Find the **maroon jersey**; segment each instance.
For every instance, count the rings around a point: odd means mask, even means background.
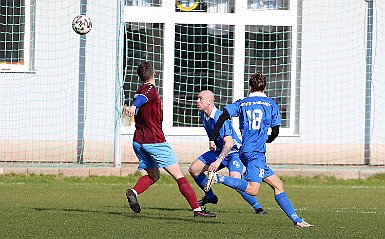
[[[161,101],[160,97],[155,85],[151,84],[144,84],[136,91],[134,99],[137,95],[142,95],[147,98],[147,102],[142,105],[137,111],[135,118],[135,131],[133,141],[141,144],[145,144],[162,143],[166,141],[162,128],[163,115]]]

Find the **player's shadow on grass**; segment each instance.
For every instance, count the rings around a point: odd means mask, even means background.
[[[127,213],[116,212],[98,211],[98,210],[80,209],[62,208],[32,208],[33,210],[38,211],[55,211],[70,212],[74,212],[91,213],[99,213],[109,215],[116,215],[126,217],[127,215]]]
[[[143,213],[137,214],[129,211],[125,212],[118,212],[104,211],[84,209],[61,208],[43,208],[39,207],[41,208],[32,208],[33,210],[38,211],[43,211],[68,212],[89,213],[93,213],[111,215],[115,215],[127,218],[132,218],[130,219],[139,218],[158,219],[163,220],[176,221],[180,222],[181,221],[191,222],[192,221],[199,223],[221,224],[223,222],[213,221],[209,221],[206,219],[196,219],[193,217],[189,218],[177,217],[171,217],[163,215],[153,214],[149,214]],[[189,213],[192,213],[191,210],[184,209],[180,208],[144,208],[147,209],[153,210],[172,211],[189,211]],[[127,210],[131,210],[132,209],[126,208]]]
[[[187,211],[191,212],[191,209],[183,208],[171,208],[155,207],[145,207],[145,209],[155,210],[166,211]]]
[[[216,212],[223,213],[237,214],[242,213],[250,213],[255,214],[255,211],[249,210],[250,211],[246,211],[243,209],[235,210],[231,210],[220,208],[214,208],[213,212],[216,213]],[[153,207],[145,207],[145,209],[157,210],[162,211],[190,211],[191,213],[191,209],[185,208],[171,208]],[[210,211],[212,210],[208,209],[206,210],[212,212]],[[203,206],[202,208],[204,208]]]

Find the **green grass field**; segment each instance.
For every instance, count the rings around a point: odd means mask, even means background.
[[[132,186],[140,175],[136,174],[128,177],[110,177],[66,178],[62,176],[18,175],[0,175],[0,238],[168,238],[329,238],[385,238],[385,175],[375,175],[365,180],[341,180],[319,177],[314,178],[282,177],[287,194],[296,208],[299,215],[316,226],[314,228],[296,229],[274,201],[271,188],[263,184],[258,198],[263,207],[268,211],[268,215],[256,215],[248,204],[233,190],[221,185],[214,185],[214,190],[220,199],[218,205],[208,205],[207,210],[217,213],[217,218],[205,219],[195,219],[187,203],[180,194],[177,186],[172,179],[164,175],[160,181],[139,197],[143,212],[135,215],[128,207],[124,192],[128,185]],[[190,177],[188,177],[200,199],[203,194]]]

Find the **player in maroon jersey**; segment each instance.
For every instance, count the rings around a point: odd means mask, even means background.
[[[141,177],[132,189],[126,189],[126,195],[130,208],[136,213],[140,213],[141,209],[137,197],[146,190],[160,178],[160,168],[164,168],[177,182],[180,192],[186,199],[194,212],[194,217],[215,217],[215,213],[210,213],[200,208],[195,192],[188,181],[185,177],[180,168],[175,154],[171,147],[166,141],[162,128],[163,114],[160,97],[155,85],[155,73],[150,63],[144,62],[139,65],[137,69],[137,73],[140,79],[143,83],[135,93],[132,105],[127,109],[126,114],[131,117],[134,116],[135,120],[135,129],[133,141],[133,148],[139,160],[138,170],[144,169],[148,174]]]

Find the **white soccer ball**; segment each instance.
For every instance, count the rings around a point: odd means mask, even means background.
[[[90,32],[92,28],[92,22],[90,18],[88,16],[84,15],[79,15],[75,17],[72,22],[72,27],[74,31],[78,34],[82,35],[86,34]]]

